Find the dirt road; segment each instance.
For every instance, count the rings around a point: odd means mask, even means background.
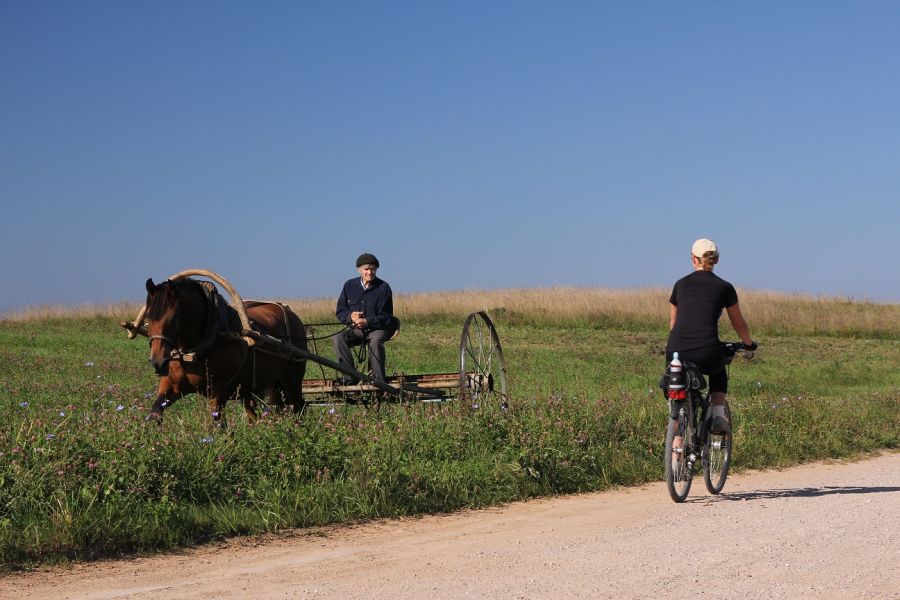
[[[327,599],[461,599],[663,598],[680,597],[760,599],[781,598],[900,598],[900,453],[895,452],[854,463],[809,465],[788,470],[743,474],[730,478],[723,495],[711,498],[698,478],[687,504],[672,504],[662,483],[639,488],[520,503],[498,509],[377,523],[262,539],[245,539],[164,556],[98,563],[0,578],[0,598],[104,599],[263,598]]]

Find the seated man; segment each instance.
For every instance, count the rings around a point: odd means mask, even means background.
[[[381,382],[385,382],[385,359],[384,342],[392,337],[398,328],[399,322],[393,315],[392,291],[388,283],[376,277],[379,262],[375,256],[369,253],[364,253],[357,258],[356,265],[361,277],[354,277],[345,283],[337,301],[336,314],[339,321],[353,327],[333,337],[333,345],[339,364],[354,367],[354,361],[349,347],[368,342],[370,365],[374,378]],[[343,384],[353,384],[358,381],[346,375],[340,379]]]

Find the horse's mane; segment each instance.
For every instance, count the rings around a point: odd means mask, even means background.
[[[163,286],[171,285],[176,287],[176,291],[180,292],[185,286],[202,286],[201,282],[190,278],[175,280],[167,280],[157,285],[154,293],[147,308],[147,319],[158,319],[162,317],[168,307],[166,302],[167,296],[165,293],[161,293]]]

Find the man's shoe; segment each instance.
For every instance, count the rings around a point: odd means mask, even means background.
[[[346,386],[356,385],[358,382],[358,380],[350,376],[345,375],[337,379],[336,381],[337,385]]]

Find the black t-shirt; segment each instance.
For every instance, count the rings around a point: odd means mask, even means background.
[[[719,344],[718,331],[718,321],[724,308],[730,307],[738,303],[736,291],[732,285],[711,272],[701,270],[684,277],[675,283],[669,301],[677,307],[676,323],[670,332],[666,349],[670,351],[683,351],[713,346]]]

